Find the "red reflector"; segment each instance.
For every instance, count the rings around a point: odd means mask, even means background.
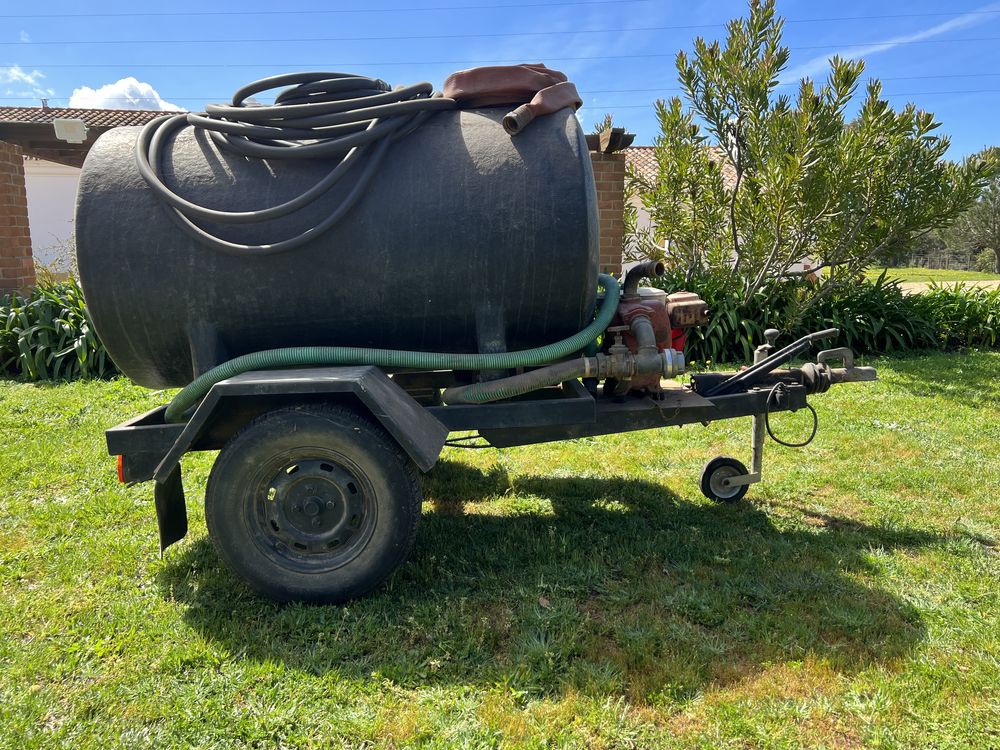
[[[124,455],[117,455],[117,474],[119,482],[125,483],[124,474]]]

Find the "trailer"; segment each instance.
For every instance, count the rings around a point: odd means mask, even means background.
[[[691,290],[638,286],[665,273],[657,259],[632,267],[621,280],[600,271],[599,203],[587,143],[574,111],[581,99],[565,75],[537,64],[458,71],[437,96],[428,82],[395,88],[378,79],[325,71],[282,75],[249,84],[203,113],[167,114],[140,128],[113,128],[94,143],[81,172],[75,227],[79,277],[95,328],[119,369],[141,386],[182,389],[169,404],[108,430],[107,441],[124,483],[153,481],[161,553],[188,531],[181,462],[190,451],[219,450],[205,493],[206,526],[222,560],[249,586],[272,599],[341,602],[373,590],[403,562],[412,547],[421,510],[420,472],[431,470],[445,446],[499,448],[751,416],[753,420],[750,466],[724,455],[706,463],[701,490],[716,502],[737,502],[761,476],[764,443],[772,413],[811,408],[806,398],[838,383],[875,378],[844,349],[822,350],[813,362],[787,367],[837,331],[819,331],[778,349],[778,330],[767,331],[751,365],[738,373],[695,373],[683,385],[685,336],[708,319],[708,306]],[[254,97],[277,88],[273,104],[261,105]]]
[[[837,335],[830,329],[774,351],[776,331],[757,349],[755,366],[741,372],[692,374],[689,384],[667,383],[657,395],[630,392],[622,396],[590,391],[581,380],[571,380],[501,402],[451,405],[441,403],[440,394],[457,383],[452,371],[387,373],[373,366],[302,368],[247,372],[216,383],[184,423],[167,423],[162,406],[106,431],[109,453],[118,457],[119,477],[125,483],[153,481],[161,553],[186,535],[188,526],[181,470],[182,457],[193,451],[220,451],[208,480],[205,501],[207,528],[222,560],[251,587],[271,599],[342,602],[374,589],[404,561],[412,546],[421,510],[422,496],[418,473],[432,470],[444,446],[505,448],[547,442],[752,417],[749,468],[737,457],[719,456],[708,461],[701,472],[701,491],[711,500],[728,504],[742,499],[751,485],[762,480],[763,452],[771,414],[809,409],[809,395],[823,393],[834,384],[875,380],[873,368],[855,366],[850,349],[821,350],[814,361],[795,367],[780,366],[819,340]]]

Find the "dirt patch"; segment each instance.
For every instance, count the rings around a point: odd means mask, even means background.
[[[935,282],[939,286],[953,286],[961,284],[967,287],[971,287],[987,289],[995,289],[1000,288],[1000,280],[971,280],[967,281],[949,281]],[[899,285],[902,291],[907,294],[921,293],[930,289],[933,284],[930,282],[901,282]]]

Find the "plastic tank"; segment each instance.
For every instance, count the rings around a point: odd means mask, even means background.
[[[283,346],[340,345],[455,352],[515,350],[549,343],[573,334],[588,322],[595,303],[598,254],[597,200],[589,156],[578,120],[568,109],[540,118],[516,138],[507,135],[499,123],[509,107],[441,112],[392,147],[363,198],[338,224],[303,247],[264,257],[231,255],[202,245],[181,230],[138,173],[133,152],[139,128],[118,128],[103,135],[90,151],[81,174],[76,217],[76,247],[81,284],[96,328],[117,366],[137,383],[152,387],[182,386],[208,368],[239,354]],[[234,157],[188,129],[177,137],[161,169],[167,186],[199,204],[227,210],[251,210],[285,201],[319,180],[330,168],[325,162],[270,163]],[[315,224],[334,207],[352,182],[348,180],[297,214],[264,224],[205,228],[238,242],[272,242]]]

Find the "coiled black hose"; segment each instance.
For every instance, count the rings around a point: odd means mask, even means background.
[[[144,126],[136,143],[136,160],[139,171],[158,197],[166,203],[171,216],[185,232],[211,247],[230,253],[274,254],[301,246],[337,223],[359,200],[392,143],[414,131],[434,112],[455,107],[455,100],[434,94],[431,84],[423,83],[392,89],[382,80],[334,72],[301,72],[260,79],[236,91],[230,105],[209,105],[204,112],[161,116]],[[218,148],[246,157],[265,159],[337,159],[330,172],[305,192],[277,206],[233,213],[194,204],[165,186],[159,170],[163,149],[170,136],[187,125],[205,131]],[[315,201],[339,182],[370,151],[345,199],[322,221],[289,238],[267,244],[241,244],[220,238],[196,224],[197,220],[226,224],[250,224],[284,217]],[[247,105],[247,99],[257,94],[287,85],[270,106]]]

